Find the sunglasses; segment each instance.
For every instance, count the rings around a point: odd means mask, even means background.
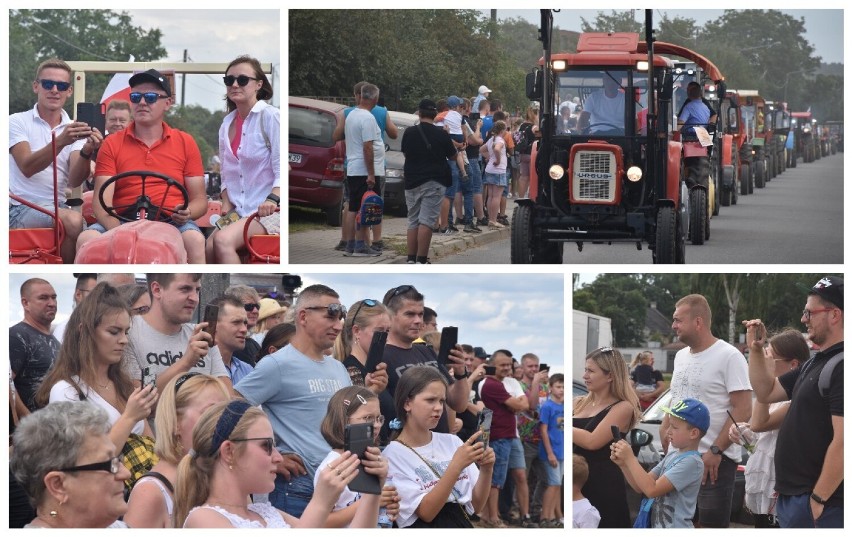
[[[267,437],[265,438],[233,438],[229,440],[235,442],[241,442],[252,441],[257,440],[262,441],[261,447],[266,451],[267,455],[272,456],[273,451],[276,447],[273,437]]]
[[[78,466],[63,468],[58,471],[64,472],[93,471],[107,471],[113,474],[117,474],[121,467],[120,457],[115,457],[107,461]]]
[[[248,303],[243,305],[246,312],[250,312],[253,310],[259,310],[260,308],[260,304],[256,303]]]
[[[411,290],[415,290],[415,287],[411,285],[403,285],[393,289],[386,294],[383,303],[387,306],[393,298],[405,293]]]
[[[36,81],[47,91],[51,91],[55,86],[59,92],[63,92],[69,89],[71,84],[70,82],[66,82],[56,81],[45,79],[41,79]]]
[[[365,299],[360,301],[356,309],[352,320],[352,324],[354,325],[361,308],[365,304],[369,307],[374,307],[378,305],[378,301],[373,299]]]
[[[223,76],[223,80],[226,87],[230,87],[236,81],[239,86],[242,87],[246,86],[250,80],[255,81],[259,79],[251,77],[244,75],[240,75],[236,77],[232,75]]]
[[[307,307],[303,309],[310,310],[326,310],[327,317],[332,318],[336,318],[340,320],[345,319],[347,312],[346,308],[341,304],[337,303],[333,303],[326,306],[319,306]]]
[[[129,94],[129,98],[132,103],[136,104],[140,103],[143,98],[147,104],[153,104],[157,102],[160,98],[166,99],[169,97],[166,95],[161,95],[157,93],[153,92],[147,92],[143,93],[137,92],[132,92]]]
[[[192,372],[181,375],[175,383],[174,393],[177,394],[181,386],[187,381],[191,378],[200,374],[196,372]]]
[[[830,311],[836,309],[835,308],[828,308],[821,308],[812,310],[804,309],[802,312],[802,316],[808,321],[810,321],[812,314],[820,313]]]

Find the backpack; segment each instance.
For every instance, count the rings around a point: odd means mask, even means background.
[[[530,154],[534,140],[534,136],[532,132],[532,124],[528,123],[523,123],[515,133],[513,133],[515,144],[515,153],[520,154]]]
[[[831,378],[833,371],[838,363],[843,360],[843,351],[831,357],[821,371],[818,380],[818,387],[820,395],[824,398],[828,397],[828,392]]]
[[[356,223],[358,229],[365,226],[372,226],[380,224],[382,221],[384,203],[382,198],[373,190],[368,190],[361,199],[361,207],[356,217]]]

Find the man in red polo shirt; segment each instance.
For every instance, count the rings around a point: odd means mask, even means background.
[[[189,263],[205,263],[205,238],[193,220],[207,213],[207,202],[200,151],[192,137],[186,133],[170,127],[163,120],[173,101],[170,84],[166,78],[154,69],[133,75],[129,81],[134,120],[127,128],[110,136],[101,146],[96,165],[94,191],[98,191],[109,178],[120,173],[135,170],[154,171],[170,177],[184,185],[189,195],[189,206],[185,208],[179,191],[173,187],[166,193],[167,184],[155,179],[149,179],[145,185],[145,192],[154,204],[166,209],[167,220],[181,232]],[[134,204],[141,192],[141,178],[131,177],[109,185],[103,195],[106,204],[119,208]],[[122,222],[108,214],[95,195],[93,207],[97,222],[81,234],[77,243],[78,250],[84,243],[117,226]]]

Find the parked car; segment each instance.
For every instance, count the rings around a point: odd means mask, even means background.
[[[588,394],[588,390],[584,382],[576,380],[572,380],[573,397],[583,396]]]
[[[304,206],[322,209],[325,213],[328,224],[334,226],[341,226],[344,171],[345,146],[342,141],[333,142],[332,135],[337,123],[337,116],[345,107],[341,104],[299,97],[289,97],[289,164],[290,168],[288,181],[289,203]]]
[[[662,459],[663,455],[662,445],[659,436],[659,428],[664,415],[662,406],[670,407],[671,403],[670,390],[666,389],[643,414],[641,420],[635,427],[645,431],[653,437],[649,445],[640,448],[638,458],[644,469],[650,470]],[[735,479],[734,492],[730,520],[746,524],[753,524],[753,519],[744,505],[745,483],[744,471],[749,454],[743,447],[741,461],[737,468]],[[628,501],[630,505],[631,513],[635,517],[642,496],[634,492],[628,487]]]
[[[396,139],[389,139],[385,133],[384,140],[386,145],[385,166],[385,189],[384,194],[385,212],[406,215],[407,211],[405,198],[404,171],[405,158],[401,150],[401,142],[405,130],[419,123],[419,116],[403,112],[389,111],[390,118],[399,131]]]

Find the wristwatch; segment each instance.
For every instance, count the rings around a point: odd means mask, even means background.
[[[461,375],[457,375],[454,370],[453,375],[456,380],[462,380],[469,377],[470,376],[470,372],[469,372],[466,370],[465,369],[465,373]]]
[[[710,450],[710,452],[714,455],[720,455],[722,454],[722,450],[716,445],[711,445]]]
[[[827,501],[825,500],[815,493],[812,493],[810,496],[811,499],[817,503],[821,505],[825,505]]]

